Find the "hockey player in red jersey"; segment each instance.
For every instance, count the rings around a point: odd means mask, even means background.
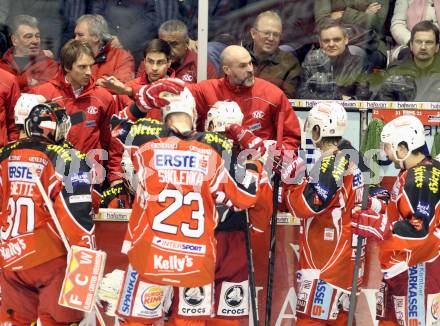
[[[248,225],[246,215],[249,214],[253,230],[257,233],[264,231],[268,226],[272,210],[272,189],[266,172],[263,168],[263,164],[258,161],[248,161],[248,167],[258,175],[257,202],[253,207],[245,211],[236,209],[222,192],[217,192],[217,203],[216,207],[219,215],[219,220],[215,230],[216,248],[217,255],[216,260],[214,290],[214,310],[211,314],[201,313],[196,308],[195,302],[191,302],[180,295],[174,295],[172,322],[176,325],[183,323],[187,325],[200,325],[211,326],[218,325],[229,326],[240,325],[240,319],[248,318],[250,311],[250,286],[255,286],[248,278],[248,266],[245,229]],[[243,114],[237,103],[230,101],[219,101],[209,110],[205,124],[205,131],[217,132],[229,138],[234,155],[229,168],[230,175],[235,179],[239,179],[240,167],[243,163],[239,158],[242,150],[257,150],[264,151],[263,139],[255,136],[249,131],[241,127]]]
[[[379,256],[384,279],[376,298],[376,315],[382,325],[437,325],[440,315],[438,307],[440,295],[440,261],[439,257],[440,233],[439,225],[440,219],[440,195],[439,191],[440,169],[439,162],[430,158],[426,146],[424,125],[413,115],[405,115],[395,119],[385,125],[381,134],[381,139],[387,157],[392,160],[400,171],[392,190],[391,199],[384,213],[380,214],[373,211],[356,209],[353,215],[353,232],[361,235],[379,240]]]
[[[83,312],[62,307],[57,303],[65,273],[67,252],[54,225],[34,178],[40,178],[70,244],[91,248],[95,247],[92,204],[92,183],[90,179],[90,172],[84,160],[85,156],[71,148],[61,145],[70,127],[70,120],[64,109],[53,103],[45,103],[34,106],[25,122],[25,128],[28,138],[24,138],[1,149],[0,160],[1,239],[0,250],[1,258],[0,285],[2,290],[1,321],[10,322],[14,325],[28,325],[39,318],[43,325],[67,325],[81,321]],[[31,171],[36,171],[36,176]]]
[[[301,220],[300,256],[298,276],[298,298],[296,307],[297,319],[296,325],[346,325],[347,319],[348,303],[354,266],[354,251],[355,243],[351,230],[351,210],[362,195],[363,178],[355,160],[360,157],[354,149],[346,152],[340,150],[345,142],[342,138],[347,125],[347,115],[345,109],[337,103],[318,103],[310,111],[304,126],[306,132],[310,134],[313,143],[320,150],[321,155],[307,177],[288,180],[283,176],[286,192],[286,202],[289,210]]]
[[[195,103],[191,94],[186,88],[181,94],[171,100],[162,109],[163,124],[155,120],[141,119],[135,123],[114,117],[114,133],[129,152],[139,181],[123,249],[128,254],[130,265],[125,278],[123,289],[118,307],[118,314],[127,321],[148,324],[161,317],[163,300],[167,297],[170,285],[179,287],[179,296],[190,303],[197,301],[199,310],[206,310],[205,314],[210,315],[211,308],[212,284],[214,280],[215,260],[216,255],[215,248],[214,230],[218,222],[218,214],[215,208],[217,194],[222,193],[238,208],[243,209],[255,205],[258,175],[245,168],[246,185],[234,181],[230,175],[224,160],[231,157],[231,144],[223,137],[214,133],[199,133],[194,131],[196,118]]]

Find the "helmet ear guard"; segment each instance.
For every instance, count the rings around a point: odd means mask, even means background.
[[[230,124],[237,124],[241,125],[244,117],[240,107],[236,102],[232,101],[217,101],[211,108],[207,113],[207,117],[205,121],[205,131],[221,132],[225,132],[225,127]]]
[[[71,126],[70,118],[66,113],[65,109],[61,107],[56,103],[42,103],[33,107],[25,121],[25,131],[28,137],[38,136],[43,137],[55,143],[59,143],[65,140]]]

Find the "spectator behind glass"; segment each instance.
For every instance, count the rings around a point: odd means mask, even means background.
[[[339,0],[315,0],[314,7],[316,24],[320,27],[325,20],[330,18],[339,22],[350,31],[350,44],[361,46],[366,51],[368,63],[370,68],[386,68],[387,48],[383,40],[384,36],[384,27],[389,7],[389,0],[353,0],[349,1]]]
[[[111,43],[112,39],[112,35],[109,35],[107,23],[102,15],[82,15],[77,21],[75,29],[75,39],[86,42],[92,49],[95,62],[92,69],[93,77],[97,80],[97,84],[100,85],[100,78],[104,76],[114,76],[123,82],[126,82],[134,78],[134,60],[131,54],[125,50],[120,48],[114,48]]]
[[[394,39],[398,45],[407,45],[411,37],[411,31],[415,24],[425,20],[433,22],[438,28],[438,23],[440,16],[440,0],[397,0],[395,4],[393,16],[392,18],[390,31]]]
[[[362,57],[351,54],[348,48],[348,38],[346,30],[337,22],[333,20],[329,20],[322,24],[319,34],[320,49],[313,49],[307,54],[302,66],[300,85],[298,91],[298,97],[306,99],[331,99],[335,100],[342,99],[346,100],[351,99],[368,100],[370,95],[366,78],[368,68]]]
[[[289,98],[295,98],[296,94],[296,89],[299,81],[299,77],[301,69],[299,61],[291,54],[280,49],[279,46],[282,34],[282,22],[280,17],[275,11],[266,11],[258,15],[250,32],[253,41],[246,47],[251,55],[254,68],[254,75],[271,82],[283,90]]]
[[[440,101],[440,97],[438,90],[440,87],[440,57],[438,53],[439,49],[439,28],[430,21],[422,21],[414,26],[411,32],[410,49],[413,57],[394,64],[386,71],[384,82],[379,90],[376,98],[382,100],[395,100],[406,97],[398,93],[405,92],[416,94],[413,98],[407,97],[407,100],[424,101]],[[401,87],[400,82],[395,82],[397,76],[405,76],[407,80],[414,80],[415,82],[416,91],[410,90],[410,86]],[[412,83],[409,81],[407,85]]]
[[[194,51],[189,49],[189,39],[187,26],[183,22],[176,20],[171,20],[162,24],[159,29],[159,38],[169,44],[171,48],[171,68],[174,69],[176,77],[181,79],[186,82],[193,83],[197,82],[197,53]],[[216,71],[214,65],[208,60],[208,71],[207,78],[209,79],[216,78]],[[145,65],[142,63],[138,69],[137,76],[139,77],[145,74]]]
[[[102,15],[108,23],[110,33],[118,38],[124,48],[128,50],[134,57],[137,64],[143,59],[143,50],[147,42],[157,36],[157,29],[159,25],[158,20],[158,15],[156,7],[160,3],[166,4],[177,0],[167,1],[135,0],[120,0],[116,1],[102,0],[87,0],[90,4],[90,13]]]
[[[142,86],[150,84],[162,78],[175,77],[174,71],[170,68],[171,62],[171,48],[167,42],[159,39],[152,39],[147,45],[144,51],[144,66],[146,73],[124,84],[114,77],[109,77],[103,81],[103,86],[111,90],[114,94],[118,94],[116,98],[117,106],[120,110],[134,102],[134,97],[139,91]],[[159,108],[153,108],[147,112],[147,116],[159,120],[161,119],[161,112]]]
[[[26,92],[30,87],[49,80],[55,76],[58,70],[59,66],[54,60],[47,56],[45,52],[40,49],[40,32],[37,19],[34,17],[26,15],[17,15],[12,21],[10,25],[11,33],[11,39],[13,46],[3,56],[0,62],[0,68],[5,70],[16,76],[18,82],[20,87],[21,91]]]

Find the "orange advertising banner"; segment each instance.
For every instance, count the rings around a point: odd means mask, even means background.
[[[68,261],[68,265],[66,269],[66,274],[63,283],[58,303],[61,305],[74,309],[90,312],[93,308],[95,302],[95,298],[98,291],[99,285],[103,275],[106,257],[107,254],[103,251],[99,251],[77,246],[72,246]]]

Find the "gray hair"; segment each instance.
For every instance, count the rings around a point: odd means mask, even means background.
[[[165,22],[159,27],[158,34],[159,32],[159,34],[163,32],[168,33],[182,33],[187,39],[188,37],[188,29],[186,25],[182,21],[178,20],[169,20]]]
[[[98,14],[94,15],[90,14],[85,14],[87,15],[83,15],[77,19],[76,24],[84,22],[88,25],[89,34],[98,37],[101,43],[105,43],[111,40],[113,36],[109,32],[108,24],[103,16]]]
[[[16,34],[20,26],[24,25],[29,26],[33,28],[38,28],[38,21],[35,17],[28,15],[16,15],[12,20],[10,24],[11,35],[12,35]]]

